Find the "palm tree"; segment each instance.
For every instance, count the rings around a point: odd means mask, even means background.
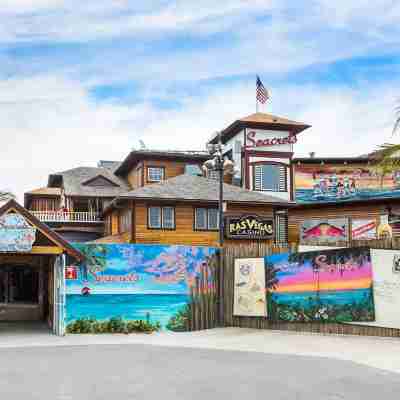
[[[15,199],[15,195],[12,193],[7,191],[1,190],[0,191],[0,202],[5,201],[13,199]]]

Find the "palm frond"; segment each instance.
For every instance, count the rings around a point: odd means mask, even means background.
[[[15,199],[15,195],[13,193],[5,191],[1,191],[0,189],[0,201],[11,200],[11,199]]]

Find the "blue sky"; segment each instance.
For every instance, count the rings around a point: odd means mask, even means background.
[[[299,156],[315,150],[318,155],[355,155],[370,151],[383,142],[399,140],[390,136],[396,102],[400,97],[399,83],[400,5],[398,1],[380,0],[294,1],[284,0],[164,1],[99,0],[85,2],[74,0],[2,0],[0,11],[0,129],[5,139],[0,150],[1,186],[20,195],[26,190],[45,185],[49,173],[81,165],[95,165],[98,159],[122,159],[141,139],[151,148],[201,149],[215,130],[222,129],[236,119],[255,111],[255,75],[259,74],[271,93],[271,100],[262,110],[311,124],[312,128],[303,133],[295,150]]]

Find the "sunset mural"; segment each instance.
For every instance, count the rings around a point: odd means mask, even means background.
[[[271,291],[271,313],[275,318],[290,321],[310,321],[315,320],[331,322],[360,321],[374,321],[374,310],[372,290],[372,267],[369,249],[355,249],[327,250],[325,251],[275,255],[266,257],[267,276],[273,274],[276,282]]]

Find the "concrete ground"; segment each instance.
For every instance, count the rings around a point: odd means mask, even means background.
[[[137,344],[116,344],[112,345],[57,346],[6,348],[0,349],[0,396],[8,400],[88,400],[111,400],[155,399],[172,400],[233,400],[247,398],[259,399],[266,398],[280,399],[316,400],[361,399],[365,400],[381,398],[386,400],[397,399],[400,391],[400,375],[350,362],[324,358],[252,352],[160,346]]]
[[[289,355],[297,355],[328,358],[351,361],[373,367],[400,373],[400,339],[351,336],[342,336],[311,334],[303,333],[232,328],[221,328],[204,331],[185,333],[178,333],[162,332],[149,335],[143,334],[119,335],[68,335],[64,337],[58,337],[51,335],[43,325],[0,324],[0,349],[5,348],[62,346],[101,345],[116,345],[145,344],[161,346],[242,351]]]

